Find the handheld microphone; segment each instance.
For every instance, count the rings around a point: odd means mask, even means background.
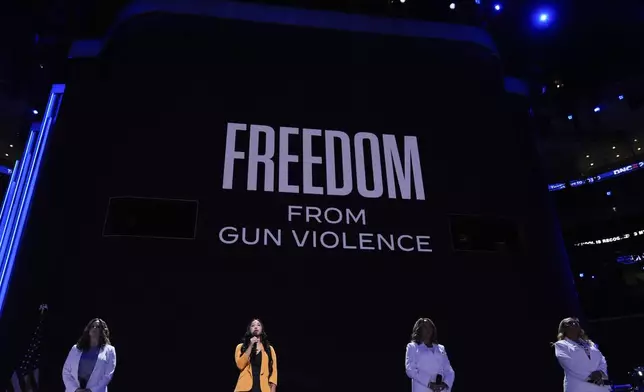
[[[253,349],[253,353],[257,353],[257,342],[255,342],[252,347]],[[252,335],[255,337],[256,337],[260,334],[256,331],[253,331]]]

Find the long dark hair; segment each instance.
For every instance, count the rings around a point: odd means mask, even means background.
[[[99,347],[102,348],[106,345],[111,344],[110,339],[110,332],[108,327],[105,321],[99,318],[94,318],[85,327],[83,332],[76,345],[77,348],[82,351],[87,351],[90,347],[90,335],[89,333],[95,323],[99,323],[99,329],[100,333],[99,338]]]
[[[241,346],[240,357],[244,354],[250,345],[250,341],[253,336],[251,332],[251,326],[254,321],[258,321],[262,327],[262,331],[259,336],[264,347],[264,350],[268,356],[269,360],[269,378],[271,377],[273,370],[273,359],[270,344],[267,338],[264,325],[262,321],[258,319],[253,319],[248,325],[244,336],[242,339],[242,348]],[[251,350],[251,361],[256,355],[255,350]]]
[[[423,343],[421,340],[422,338],[422,329],[427,326],[430,326],[433,330],[431,338],[431,344],[438,344],[437,335],[437,330],[435,325],[431,319],[427,318],[420,318],[415,322],[412,333],[411,338],[412,341],[418,344]]]

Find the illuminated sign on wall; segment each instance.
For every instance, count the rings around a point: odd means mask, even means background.
[[[552,184],[548,185],[549,192],[550,191],[555,191],[563,189],[565,189],[566,185],[565,183],[558,183],[556,184]]]
[[[596,240],[592,241],[587,241],[574,244],[574,246],[579,247],[594,245],[601,245],[629,239],[639,236],[644,236],[644,230],[640,230],[630,233],[626,233],[619,236],[610,237]]]
[[[357,196],[366,199],[403,199],[412,202],[425,200],[425,194],[418,142],[416,136],[397,137],[390,134],[379,135],[365,132],[350,134],[342,131],[229,123],[227,127],[223,173],[222,189],[249,192],[283,193],[284,202],[281,227],[255,227],[251,224],[237,225],[234,221],[219,229],[218,238],[221,243],[227,245],[264,246],[295,246],[301,248],[314,248],[365,251],[432,252],[429,235],[368,230],[374,212],[354,205]],[[347,196],[351,196],[351,206],[347,205]],[[316,197],[323,206],[313,204]],[[327,205],[332,200],[336,205]]]
[[[549,191],[557,191],[565,189],[569,186],[571,188],[576,188],[588,184],[592,184],[596,182],[600,182],[608,179],[626,174],[640,169],[644,167],[644,161],[641,161],[610,171],[594,176],[583,179],[572,180],[567,183],[562,183],[550,184],[548,187]]]
[[[617,261],[618,263],[628,265],[640,263],[644,260],[644,254],[637,254],[633,255],[625,255],[619,256],[617,257]]]

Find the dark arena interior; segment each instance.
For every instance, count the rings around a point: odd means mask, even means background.
[[[516,54],[474,8],[456,20],[415,19],[413,2],[390,1],[385,9],[361,13],[333,6],[187,0],[129,2],[105,11],[94,33],[68,37],[63,52],[27,128],[14,142],[24,152],[2,162],[4,202],[0,219],[0,376],[10,384],[22,361],[39,370],[31,388],[21,379],[20,390],[60,391],[62,362],[90,319],[99,317],[108,323],[119,360],[109,391],[233,389],[238,376],[233,353],[250,320],[261,318],[279,362],[279,391],[404,391],[411,386],[403,365],[404,350],[418,317],[431,317],[457,375],[453,391],[552,391],[561,389],[563,374],[552,352],[560,319],[577,316],[608,358],[614,386],[631,383],[630,370],[639,363],[644,344],[635,332],[630,339],[618,332],[640,328],[642,250],[632,241],[628,249],[614,248],[617,236],[644,228],[641,208],[628,196],[641,193],[639,166],[617,172],[621,161],[596,163],[615,177],[602,183],[584,160],[583,187],[574,181],[580,174],[556,156],[573,154],[555,134],[572,98],[549,98],[539,83],[548,70],[521,74],[534,59]],[[610,201],[602,205],[606,192],[621,192],[628,217]],[[624,264],[631,267],[628,290],[619,288]],[[627,160],[643,160],[634,144]]]

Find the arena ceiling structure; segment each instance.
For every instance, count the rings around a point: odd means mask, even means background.
[[[627,0],[614,4],[576,0],[544,1],[528,0],[287,0],[239,0],[250,2],[381,16],[473,25],[488,30],[498,46],[507,74],[527,80],[537,96],[543,85],[554,88],[557,83],[564,84],[568,101],[595,95],[608,84],[619,82],[638,75],[644,62],[644,51],[639,37],[644,36],[644,3],[634,0]],[[13,0],[4,4],[0,22],[0,166],[11,167],[19,156],[25,136],[32,123],[37,122],[51,84],[65,79],[67,53],[72,40],[103,37],[118,18],[119,12],[129,4],[127,0],[92,2],[77,0],[41,0],[23,1]],[[578,144],[558,141],[549,150],[575,149],[575,156],[561,173],[576,173],[579,169],[579,161],[585,152]],[[556,133],[566,127],[552,126],[557,118],[547,118],[547,131]],[[558,101],[547,101],[546,106],[560,105]],[[552,179],[565,174],[553,173]],[[550,109],[544,116],[552,116]]]

